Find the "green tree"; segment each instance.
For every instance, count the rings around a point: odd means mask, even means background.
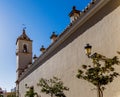
[[[96,86],[98,93],[98,97],[103,97],[103,90],[105,89],[105,85],[107,85],[112,82],[113,82],[114,78],[117,77],[118,77],[119,73],[115,71],[115,67],[113,66],[118,65],[120,64],[120,62],[116,56],[112,58],[108,58],[102,55],[96,53],[94,54],[88,58],[92,59],[92,65],[82,65],[82,69],[79,69],[78,71],[77,78],[86,80],[87,81],[91,83]]]
[[[38,95],[35,91],[34,93],[34,89],[35,88],[31,87],[30,86],[29,91],[26,91],[25,97],[34,97],[35,95],[38,96]]]
[[[6,97],[16,97],[16,93],[14,92],[13,92]]]
[[[6,97],[16,97],[16,94],[11,94]]]
[[[0,93],[0,97],[3,97],[2,93],[1,95]]]
[[[67,91],[70,89],[65,86],[63,86],[63,82],[59,79],[57,77],[53,77],[53,78],[48,80],[46,79],[41,78],[38,84],[38,86],[42,87],[41,88],[41,92],[48,94],[52,97],[54,96],[59,97],[66,97],[64,93],[65,89]]]

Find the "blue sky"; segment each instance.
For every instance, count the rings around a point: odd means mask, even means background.
[[[40,54],[40,50],[41,45],[45,45],[43,46],[47,47],[50,45],[51,41],[50,42],[50,37],[53,31],[55,31],[59,35],[70,22],[69,16],[68,15],[71,10],[72,10],[72,6],[77,6],[75,7],[79,10],[83,10],[85,7],[91,0],[0,0],[0,87],[2,87],[2,89],[7,89],[5,90],[10,91],[11,88],[15,87],[16,75],[16,57],[15,53],[16,49],[16,38],[22,34],[23,25],[24,23],[27,29],[26,30],[27,35],[33,40],[33,54],[36,54],[38,57]]]

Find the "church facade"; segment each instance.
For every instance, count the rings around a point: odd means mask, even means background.
[[[116,55],[117,55],[116,51],[120,51],[120,0],[92,0],[85,9],[85,10],[81,12],[79,11],[74,7],[73,8],[69,15],[71,20],[71,22],[65,30],[58,36],[54,33],[51,37],[53,40],[52,44],[47,48],[46,49],[42,46],[41,50],[42,54],[38,57],[34,56],[34,63],[32,60],[32,41],[26,34],[25,29],[23,29],[23,31],[22,35],[18,37],[16,43],[17,49],[16,53],[17,61],[17,67],[16,72],[17,76],[16,83],[16,88],[17,96],[22,97],[24,97],[27,90],[26,86],[27,87],[33,87],[35,92],[37,92],[39,96],[44,97],[49,97],[49,96],[40,92],[40,87],[37,86],[38,81],[39,83],[40,78],[44,78],[48,79],[53,77],[54,76],[60,78],[69,89],[69,91],[65,92],[66,96],[69,97],[96,97],[97,95],[97,91],[91,89],[95,88],[94,86],[86,81],[79,79],[76,78],[77,72],[79,68],[81,68],[82,63],[83,64],[89,64],[91,63],[90,59],[86,56],[84,49],[85,45],[88,43],[93,46],[92,47],[92,53],[96,52],[106,56],[108,57],[112,57]],[[104,91],[104,97],[120,97],[120,78],[118,77],[112,82],[114,83],[109,84]],[[115,69],[120,73],[120,66]]]

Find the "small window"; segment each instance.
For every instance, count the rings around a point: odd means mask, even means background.
[[[23,46],[23,52],[25,53],[29,52],[27,50],[27,45],[25,43]]]

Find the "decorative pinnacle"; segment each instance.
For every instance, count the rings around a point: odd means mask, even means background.
[[[73,10],[76,10],[76,6],[73,6]]]

